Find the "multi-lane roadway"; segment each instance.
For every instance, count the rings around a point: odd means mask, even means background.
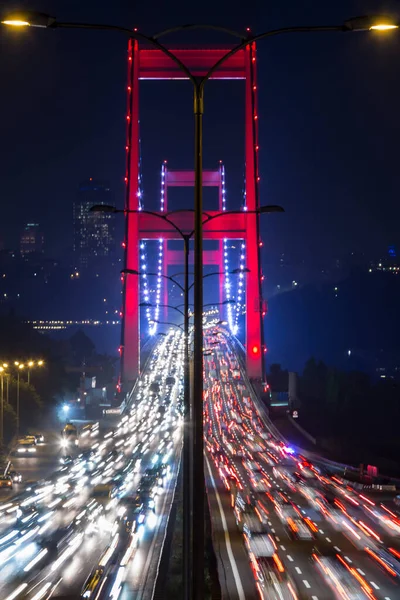
[[[400,517],[395,506],[352,488],[325,463],[304,455],[299,448],[288,446],[264,414],[237,359],[231,338],[219,328],[206,330],[204,372],[205,473],[219,577],[224,599],[312,600],[395,600],[400,597]],[[124,414],[106,428],[86,427],[77,444],[61,451],[59,436],[46,435],[46,443],[38,446],[34,458],[13,458],[13,467],[24,475],[24,483],[15,485],[13,492],[0,491],[0,600],[40,600],[58,597],[123,600],[152,598],[163,549],[165,535],[179,470],[182,440],[182,335],[171,331],[157,346]],[[68,456],[62,465],[60,455]]]
[[[317,467],[296,448],[287,446],[261,416],[245,375],[239,365],[229,338],[216,330],[208,332],[206,346],[209,350],[205,359],[205,434],[207,486],[213,521],[214,543],[218,559],[221,584],[226,598],[252,598],[329,600],[333,598],[348,599],[375,599],[394,600],[400,597],[400,516],[370,494],[358,492],[321,465]]]
[[[40,481],[25,484],[24,489],[8,498],[2,496],[0,504],[0,596],[2,600],[38,600],[61,597],[76,598],[139,598],[144,600],[152,597],[179,468],[182,440],[182,337],[171,332],[155,349],[146,372],[138,383],[132,402],[114,429],[102,433],[97,426],[85,429],[86,436],[65,450],[66,459],[62,465],[56,441],[38,448],[34,459],[15,459],[14,467],[23,471],[23,465],[16,465],[17,461],[32,460],[32,473],[35,467],[33,461],[43,461]],[[47,462],[52,460],[52,451],[58,467]]]

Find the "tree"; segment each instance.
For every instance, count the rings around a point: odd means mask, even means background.
[[[282,370],[281,365],[279,364],[271,364],[270,368],[270,372],[267,378],[272,392],[287,392],[288,390],[289,375],[287,370]]]

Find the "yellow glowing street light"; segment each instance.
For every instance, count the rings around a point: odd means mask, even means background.
[[[18,362],[20,361],[16,361],[15,360],[14,365],[18,367],[20,363]]]
[[[8,367],[8,363],[3,363],[2,367],[3,366],[6,370]]]
[[[387,31],[397,29],[399,28],[399,24],[393,17],[386,15],[379,15],[371,16],[367,15],[353,18],[348,20],[344,23],[344,28],[348,31]]]
[[[28,364],[29,367],[33,367],[34,366],[34,362],[33,361],[29,361]]]
[[[12,12],[5,16],[1,23],[8,26],[20,28],[27,27],[35,27],[44,28],[51,27],[56,19],[46,14],[34,11],[18,11],[16,12]]]
[[[39,360],[38,362],[38,366],[43,366],[44,362],[43,360]]]
[[[24,364],[20,363],[19,362],[18,367],[20,369],[22,369],[26,366]]]
[[[22,20],[15,19],[12,19],[8,20],[2,21],[2,24],[11,26],[18,27],[30,26],[30,23],[26,21]]]
[[[371,25],[369,29],[372,30],[385,31],[399,28],[399,25],[395,24],[383,23],[378,23],[374,25]]]

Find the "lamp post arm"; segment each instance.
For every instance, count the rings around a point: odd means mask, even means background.
[[[171,281],[178,286],[181,291],[184,292],[184,287],[177,281],[172,277],[174,276],[170,276],[162,274],[160,275],[156,273],[147,273],[147,275],[152,276],[158,277],[160,276]]]
[[[202,276],[202,279],[204,279],[211,276],[225,274],[222,272],[212,272],[214,273],[209,273]],[[189,287],[188,289],[191,290],[193,288],[194,284],[194,281]]]
[[[177,306],[176,307],[171,305],[163,304],[159,304],[159,306],[163,308],[167,308],[175,310],[181,314],[183,316],[184,316],[184,312]]]
[[[283,28],[275,30],[271,30],[248,38],[233,48],[214,64],[203,77],[200,83],[200,87],[203,88],[205,84],[224,62],[249,45],[265,38],[288,33],[301,33],[324,32],[345,32],[350,31],[343,25],[335,25],[331,26],[304,26]]]
[[[133,214],[146,214],[158,218],[171,225],[180,236],[184,239],[186,234],[168,217],[178,211],[172,211],[164,215],[159,213],[159,212],[147,210],[123,209],[117,209],[114,213]]]
[[[170,58],[187,77],[195,88],[197,85],[196,79],[183,62],[158,41],[155,37],[146,35],[134,30],[120,26],[101,24],[70,22],[59,22],[55,21],[49,28],[85,29],[114,31],[127,34],[131,38],[139,41],[146,42],[153,46]]]
[[[153,321],[156,323],[160,325],[166,325],[178,328],[184,333],[185,333],[184,328],[183,326],[172,322],[164,321]]]

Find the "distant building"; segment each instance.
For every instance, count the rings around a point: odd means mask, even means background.
[[[103,204],[112,205],[110,187],[106,182],[96,181],[91,178],[79,186],[78,196],[73,206],[74,245],[75,267],[84,270],[88,268],[93,268],[111,260],[115,257],[116,246],[115,241],[115,215],[111,213],[102,213],[90,212],[90,208],[97,204]]]
[[[36,255],[44,253],[44,240],[43,233],[41,232],[39,224],[35,223],[27,223],[24,228],[21,234],[20,239],[20,252],[23,257],[27,257],[29,255]]]

